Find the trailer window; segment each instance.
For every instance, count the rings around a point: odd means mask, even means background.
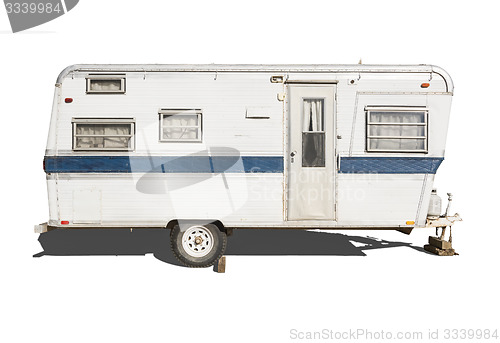
[[[112,151],[129,151],[134,149],[134,140],[135,122],[131,119],[82,119],[73,119],[73,150],[89,150]]]
[[[125,93],[125,77],[117,75],[98,75],[94,76],[89,76],[86,80],[87,84],[86,91],[89,94],[118,94]]]
[[[427,152],[428,141],[427,128],[428,109],[424,108],[414,107],[410,108],[400,107],[366,107],[367,118],[366,141],[367,151],[376,152]]]
[[[325,167],[325,142],[324,119],[324,99],[303,99],[302,134],[302,167]]]
[[[201,142],[202,132],[202,115],[201,110],[195,110],[191,109],[187,110],[177,109],[163,109],[159,111],[160,119],[160,141],[171,142]]]

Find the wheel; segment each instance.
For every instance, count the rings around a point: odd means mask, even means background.
[[[220,230],[215,224],[206,224],[202,225],[195,225],[189,226],[182,232],[178,224],[171,229],[171,247],[174,254],[180,262],[189,267],[208,267],[214,265],[218,259],[222,256],[226,248],[227,238],[226,234]]]

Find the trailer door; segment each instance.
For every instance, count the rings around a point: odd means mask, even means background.
[[[288,146],[287,195],[287,220],[335,220],[335,179],[336,175],[335,142],[335,97],[336,85],[331,84],[323,85],[312,85],[299,84],[288,86],[289,141]]]

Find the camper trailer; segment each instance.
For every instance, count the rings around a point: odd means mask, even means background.
[[[434,177],[444,157],[453,86],[450,76],[442,68],[426,65],[73,65],[63,70],[57,79],[44,162],[49,199],[49,221],[36,227],[37,233],[56,228],[161,228],[171,230],[171,245],[176,256],[187,266],[204,267],[212,265],[224,252],[227,235],[237,228],[347,229],[393,229],[409,233],[414,228],[429,226],[429,205],[435,213],[437,202],[431,200]]]

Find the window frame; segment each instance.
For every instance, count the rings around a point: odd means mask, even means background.
[[[365,146],[366,152],[371,153],[428,153],[429,140],[428,129],[428,115],[429,109],[424,106],[366,106],[365,109],[366,114],[365,131]],[[370,122],[370,113],[374,112],[405,112],[409,113],[420,112],[424,112],[424,123],[390,123]],[[397,149],[374,149],[370,148],[370,139],[422,139],[424,142],[424,149],[413,149],[409,150]],[[370,136],[370,126],[419,126],[424,127],[424,136]]]
[[[115,74],[107,75],[88,75],[86,78],[86,94],[126,94],[126,76],[121,74],[119,75]],[[108,91],[104,90],[91,90],[91,82],[95,80],[121,80],[121,89],[117,91],[117,90]]]
[[[159,118],[159,142],[187,143],[199,143],[203,141],[203,124],[202,122],[203,114],[201,109],[171,109],[163,108],[158,110]],[[197,138],[193,139],[186,139],[164,138],[163,135],[163,129],[167,127],[174,128],[182,128],[180,127],[189,128],[198,128]],[[196,115],[197,119],[198,125],[194,126],[164,126],[164,117],[167,115],[177,115],[175,114],[184,115]]]
[[[101,151],[105,152],[110,151],[135,151],[135,125],[136,123],[135,118],[72,118],[72,151]],[[130,147],[124,148],[76,148],[77,137],[86,137],[130,137]],[[77,124],[94,124],[98,125],[109,124],[128,124],[131,126],[130,131],[130,135],[77,135]]]

